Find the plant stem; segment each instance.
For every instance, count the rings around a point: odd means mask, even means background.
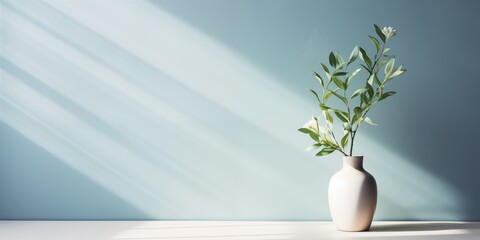
[[[348,156],[341,147],[340,143],[339,145],[338,142],[335,137],[335,133],[334,135],[333,131],[334,130],[330,131],[331,134],[337,146],[339,151],[343,154],[345,155],[343,156]]]
[[[381,58],[383,54],[383,52],[386,46],[386,42],[384,42],[384,43],[381,50],[378,53],[378,55],[374,62],[374,63],[371,68],[370,74],[367,79],[367,81],[373,75],[378,73],[378,69],[376,73],[375,70],[375,68],[377,63],[378,63]],[[358,121],[357,124],[355,128],[355,130],[351,131],[350,153],[350,156],[354,155],[353,154],[354,142],[356,134],[360,125],[360,124]],[[364,118],[370,109],[370,108],[366,110],[361,117],[362,118]],[[381,86],[378,86],[376,90],[377,91],[379,90]],[[374,103],[373,103],[369,106],[371,107]],[[352,127],[353,130],[353,124],[351,127]]]
[[[356,130],[352,132],[351,135],[351,139],[350,152],[350,156],[354,155],[353,154],[353,149],[354,145],[353,145],[356,133]]]
[[[380,52],[378,53],[380,53],[372,66],[372,70],[371,68],[372,74],[370,75],[373,75],[375,68],[376,65],[381,58],[381,57],[383,54],[384,48],[385,50],[386,43],[384,43]]]

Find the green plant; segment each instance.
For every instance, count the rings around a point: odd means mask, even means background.
[[[385,91],[386,84],[403,73],[407,70],[402,66],[395,67],[395,56],[386,54],[391,49],[386,47],[389,39],[396,35],[396,30],[390,27],[381,28],[374,24],[375,31],[378,38],[373,36],[368,35],[375,48],[375,54],[372,60],[363,48],[355,46],[346,62],[338,52],[331,52],[329,55],[329,62],[330,68],[322,63],[321,65],[325,76],[325,80],[318,72],[313,72],[313,74],[320,84],[322,92],[320,96],[315,90],[310,89],[318,102],[326,123],[325,126],[320,126],[317,117],[314,117],[301,128],[297,130],[308,135],[316,142],[310,149],[320,149],[315,156],[324,156],[336,151],[340,152],[345,156],[352,156],[353,152],[355,138],[359,128],[364,123],[372,125],[377,125],[367,115],[373,106],[377,103],[397,93],[393,91]],[[354,78],[362,69],[362,68],[368,72],[364,86],[351,92],[349,88]],[[342,122],[343,136],[339,139],[335,134],[333,130],[334,118],[332,114]],[[339,99],[342,103],[344,109],[337,109],[326,103],[333,96]],[[348,67],[358,59],[362,61],[358,64],[362,67],[349,72]],[[349,150],[346,149],[350,145]]]

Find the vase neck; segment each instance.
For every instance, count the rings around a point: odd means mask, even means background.
[[[364,170],[363,165],[363,156],[349,156],[347,157],[343,157],[343,168],[353,168],[357,170],[362,171]]]

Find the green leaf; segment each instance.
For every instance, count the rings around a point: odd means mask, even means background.
[[[347,88],[350,82],[356,74],[360,71],[361,71],[361,68],[356,69],[353,73],[352,71],[352,74],[347,78],[346,82]]]
[[[385,44],[386,38],[379,26],[378,27],[375,23],[374,26],[374,27],[377,34],[381,39]]]
[[[344,150],[347,144],[348,144],[349,138],[350,133],[348,132],[342,137],[341,141],[341,145]]]
[[[333,94],[333,93],[334,92],[330,91],[326,94],[325,94],[324,98],[326,102]]]
[[[363,112],[361,108],[359,107],[355,107],[354,110],[355,113],[353,118],[352,119],[352,123],[354,123],[359,119],[360,119]]]
[[[344,61],[343,63],[342,63],[336,66],[338,67],[335,68],[335,72],[336,71],[343,68],[346,64]]]
[[[358,56],[359,51],[358,46],[355,46],[350,55],[349,59],[349,63],[352,63]]]
[[[370,98],[374,95],[374,90],[372,86],[373,85],[371,85],[367,82],[366,86],[367,92]]]
[[[320,140],[320,135],[316,134],[310,134],[308,135],[312,138],[311,139],[317,142],[321,141]]]
[[[371,125],[377,126],[375,125],[378,125],[369,118],[370,117],[366,117],[361,120]]]
[[[382,84],[378,78],[377,75],[374,75],[374,82],[379,86],[383,85]]]
[[[368,105],[370,102],[370,98],[367,96],[368,88],[366,93],[365,91],[364,93],[360,94],[360,98],[362,102]]]
[[[315,132],[312,130],[308,128],[301,128],[297,130],[300,131],[300,132],[308,134],[314,141],[318,142],[320,139],[320,135],[316,132]]]
[[[336,52],[334,53],[337,65],[341,65],[346,62],[344,60],[342,57],[339,53],[340,52]]]
[[[321,144],[329,148],[333,148],[336,149],[337,147],[337,145],[329,140],[325,138],[326,139],[321,139],[323,140],[319,143],[323,143]]]
[[[315,155],[319,157],[321,156],[324,156],[330,154],[336,150],[335,148],[330,148],[326,147],[324,148]]]
[[[361,101],[366,104],[368,104],[370,100],[367,96],[367,95],[366,91],[365,93],[363,93],[359,96],[361,96]]]
[[[354,109],[354,113],[357,115],[361,116],[363,112],[362,108],[358,107],[355,107]]]
[[[362,64],[360,64],[365,70],[366,68],[366,72],[367,70],[370,75],[372,73],[368,67]]]
[[[362,60],[370,67],[372,66],[372,64],[371,60],[368,56],[364,49],[360,47],[359,49],[360,53],[360,55],[359,55]]]
[[[339,94],[335,92],[332,92],[333,94],[343,102],[344,102],[344,104],[348,106],[348,100],[343,96],[342,96]]]
[[[337,85],[341,90],[345,91],[346,89],[346,87],[343,81],[342,81],[338,78],[334,76],[333,75],[332,79],[336,86]]]
[[[406,73],[406,69],[403,68],[403,66],[400,66],[387,78],[391,79],[400,75],[404,73],[405,71]]]
[[[394,57],[393,59],[389,60],[386,65],[384,71],[386,77],[387,75],[387,77],[391,74],[395,61]]]
[[[324,82],[320,75],[318,73],[314,72],[313,73],[313,74],[320,83],[322,87],[323,89],[324,87]]]
[[[354,110],[355,114],[360,115],[362,114],[362,109],[359,107],[355,107]]]
[[[322,63],[321,64],[323,69],[325,73],[329,73],[329,70],[327,66]]]
[[[394,91],[388,91],[390,92],[386,92],[382,94],[378,101],[380,101],[385,99],[397,93]]]
[[[334,53],[332,52],[330,52],[329,57],[329,62],[332,67],[336,67],[337,64]]]
[[[348,74],[348,72],[337,72],[332,75],[336,76],[344,76]]]
[[[351,99],[355,98],[356,97],[362,93],[368,90],[365,88],[361,88],[359,89],[358,89],[354,92],[350,98]]]
[[[374,79],[375,77],[375,73],[371,75],[367,81],[367,83],[373,86]]]
[[[377,53],[379,52],[380,48],[380,44],[378,40],[374,37],[369,35],[368,37],[369,37],[372,42],[375,46]]]
[[[327,77],[327,82],[328,80],[327,86],[328,86],[331,80],[331,75],[329,73],[325,73]]]
[[[390,48],[385,48],[382,53],[383,54],[384,54],[390,50]]]
[[[334,114],[343,122],[349,122],[348,114],[345,112],[338,110],[334,110]]]
[[[376,67],[377,71],[378,73],[378,71],[383,65],[387,63],[387,61],[383,60],[382,60],[378,62],[377,63]]]
[[[309,89],[309,91],[313,93],[320,104],[321,102],[322,104],[322,102],[319,97],[319,96],[313,89]]]
[[[333,118],[330,113],[326,110],[324,110],[323,113],[327,122],[330,122],[328,123],[333,124],[333,120],[334,122]]]
[[[312,130],[308,128],[300,128],[297,130],[303,133],[310,134],[317,134],[318,136],[318,133],[317,133]]]
[[[320,108],[323,110],[328,110],[331,108],[327,106],[323,103],[320,103]]]
[[[316,149],[317,149],[323,145],[321,143],[317,143],[307,148],[305,151],[310,151]]]

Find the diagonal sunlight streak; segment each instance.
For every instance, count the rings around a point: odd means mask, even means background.
[[[3,11],[6,47],[2,52],[2,119],[9,125],[77,169],[155,218],[254,219],[328,219],[324,189],[330,176],[341,164],[337,161],[301,161],[313,157],[302,151],[307,141],[294,130],[307,118],[302,108],[312,105],[274,81],[273,77],[254,66],[224,45],[148,2],[140,1],[85,1],[72,3],[59,1],[5,1]],[[462,200],[454,189],[375,142],[367,138],[359,140],[359,149],[375,149],[376,153],[366,168],[377,178],[380,186],[380,198],[386,200],[380,218],[421,218],[430,215],[421,208],[431,207],[438,211],[438,216],[457,216]],[[406,193],[414,198],[399,201]],[[415,175],[415,181],[404,175]]]
[[[111,59],[111,58],[104,61],[101,63],[104,64],[105,62],[109,62],[116,61],[118,62],[122,60],[115,59]],[[95,48],[94,51],[102,51],[102,49]],[[134,80],[138,82],[140,80],[136,79],[129,79],[129,81],[130,81]],[[38,17],[36,20],[46,21],[45,20],[44,18],[38,19]],[[91,66],[92,65],[88,65],[86,66],[90,71]],[[162,88],[162,85],[158,85],[156,86],[153,87]],[[138,76],[139,73],[142,74],[142,72],[137,72],[139,71],[135,72]],[[62,54],[64,54],[64,50],[66,49],[61,49]],[[83,54],[85,54],[84,49],[81,49]],[[104,72],[100,72],[97,74],[105,74]],[[119,84],[115,81],[113,81],[113,84]],[[75,60],[78,61],[76,58],[79,56],[74,56]],[[58,49],[58,47],[56,46],[52,49]],[[124,86],[125,84],[126,83],[122,83],[121,86]],[[197,124],[194,122],[189,122],[192,124]],[[103,56],[94,56],[97,57],[105,57]],[[145,76],[150,78],[152,77],[150,76]],[[284,138],[278,138],[281,139],[283,141]],[[64,21],[61,22],[65,25]],[[54,24],[59,21],[57,21],[52,24]],[[129,89],[125,87],[125,89],[129,90]],[[216,126],[217,129],[220,126]],[[123,74],[125,72],[122,72],[122,76]],[[260,131],[264,129],[259,129]],[[295,131],[291,131],[294,133],[295,133]],[[136,75],[134,74],[129,74],[132,75]],[[131,87],[130,85],[127,87]],[[144,75],[141,76],[145,77]],[[121,71],[120,69],[119,73]],[[106,46],[101,46],[104,47]],[[124,66],[127,67],[129,66]],[[163,81],[162,84],[164,83]],[[188,126],[190,125],[185,125]],[[224,140],[226,139],[221,139]]]
[[[77,77],[83,74],[76,69],[70,69],[63,63],[68,62],[64,60],[56,62],[51,59],[45,62],[45,56],[51,56],[52,52],[45,52],[46,47],[35,43],[36,49],[22,42],[22,36],[15,37],[15,35],[22,35],[18,33],[10,34],[10,38],[19,46],[20,50],[8,52],[9,58],[18,64],[28,68],[33,74],[41,79],[49,85],[55,88],[60,92],[64,93],[71,98],[77,100],[80,104],[93,100],[91,99],[83,99],[86,97],[76,89],[84,89],[89,87],[79,85],[75,86],[75,82],[68,83],[61,79],[67,79],[74,72]],[[119,82],[118,76],[113,76],[113,80],[118,81],[110,81],[109,89],[114,89],[118,90],[127,96],[139,103],[135,108],[142,108],[155,105],[147,111],[161,114],[163,117],[174,120],[175,123],[187,126],[195,126],[195,122],[182,122],[182,120],[188,120],[188,117],[180,116],[174,111],[167,111],[169,106],[160,105],[153,99],[138,101],[139,95],[144,98],[145,94],[148,98],[148,94],[141,92],[138,94],[133,94],[136,87],[127,83],[120,84],[122,89],[117,88]],[[19,18],[14,20],[20,24],[16,26],[19,29],[27,29],[27,32],[33,32],[35,35],[23,37],[26,39],[31,39],[35,36],[42,36],[40,32],[36,32],[31,27],[26,25]],[[93,101],[85,106],[101,117],[105,115],[104,109],[98,109],[99,105]],[[46,69],[53,69],[59,66],[63,66],[60,68],[68,74],[59,78],[52,75],[52,72]],[[243,165],[248,160],[247,156],[234,152],[235,155],[229,154],[231,159],[241,157]],[[61,48],[61,43],[53,42],[54,46],[62,52],[68,59],[68,49]],[[204,137],[209,135],[203,131],[198,133],[197,129],[201,129],[199,125],[197,128],[191,128],[191,132],[195,133],[199,136]],[[249,172],[253,172],[258,171],[258,174],[265,176],[267,171],[259,171],[259,168],[250,168]],[[94,76],[90,76],[90,78],[86,77],[81,80],[83,85],[91,79],[99,80]],[[99,83],[95,83],[95,87],[90,90],[90,94],[98,88]],[[86,69],[92,70],[93,65],[89,65]],[[240,211],[238,206],[235,208],[230,208],[236,211]],[[101,98],[105,98],[104,94],[97,94]],[[211,142],[215,142],[207,138],[206,143]],[[216,144],[222,146],[222,142],[217,141]],[[43,62],[41,67],[36,64],[39,62]],[[104,76],[106,72],[102,72],[99,76]],[[143,120],[152,118],[144,116]],[[111,109],[109,109],[108,115],[111,115]],[[76,65],[83,62],[76,61]],[[229,193],[229,195],[238,195],[234,193]],[[9,18],[14,19],[13,15]],[[37,55],[41,58],[36,59]],[[287,181],[284,186],[289,184]],[[112,77],[111,74],[106,77]],[[137,114],[144,115],[142,113]],[[152,131],[150,128],[148,131]],[[78,54],[76,57],[79,58]],[[52,66],[47,65],[52,64]]]
[[[98,133],[93,129],[60,108],[54,103],[39,94],[34,90],[4,73],[4,79],[5,89],[8,94],[1,97],[4,105],[4,121],[62,159],[75,168],[88,175],[130,202],[134,203],[148,214],[155,213],[162,213],[171,214],[170,211],[181,216],[187,211],[177,207],[189,205],[182,203],[182,198],[172,198],[172,196],[178,196],[187,191],[184,186],[171,177],[167,177],[168,173],[163,173],[147,162],[143,161],[133,154],[109,140],[107,136]],[[164,183],[160,189],[151,179]],[[196,200],[206,203],[206,199],[197,198]],[[135,168],[131,167],[130,161],[135,161]],[[196,209],[186,209],[194,214]],[[157,203],[160,203],[161,211],[159,212]],[[31,120],[26,124],[21,123],[26,120]],[[108,147],[108,151],[99,149]],[[114,160],[114,162],[108,161],[108,159]]]
[[[141,90],[127,82],[121,82],[121,76],[106,71],[97,67],[93,64],[88,62],[82,61],[81,55],[72,55],[75,60],[76,69],[69,69],[69,65],[65,65],[66,59],[71,59],[71,49],[64,48],[62,43],[49,38],[44,34],[42,35],[41,31],[37,31],[20,19],[16,19],[14,13],[9,19],[15,19],[16,26],[19,29],[27,29],[27,32],[34,33],[28,36],[22,36],[23,33],[10,34],[10,38],[19,46],[20,50],[8,52],[10,59],[19,64],[28,68],[31,73],[49,85],[73,99],[95,113],[98,116],[115,124],[116,119],[111,119],[112,110],[106,113],[93,99],[83,99],[86,97],[77,89],[82,89],[89,88],[84,84],[93,80],[97,81],[93,83],[90,93],[95,92],[97,88],[116,90],[138,103],[132,111],[147,107],[146,112],[159,114],[164,118],[170,119],[175,124],[179,124],[179,128],[186,127],[192,132],[199,136],[203,137],[211,135],[207,132],[199,132],[200,126],[193,122],[170,107],[157,101]],[[68,78],[73,72],[77,78],[86,74],[77,70],[85,68],[90,71],[95,72],[95,76],[86,76],[82,78],[81,86],[74,82],[66,82],[62,80]],[[33,39],[35,36],[52,42],[48,46],[36,43],[34,48],[25,43],[22,39]],[[57,61],[54,59],[49,59],[45,61],[46,56],[51,56],[52,52],[46,51],[46,49],[56,49],[57,53],[62,52],[62,58]],[[60,66],[66,75],[60,76],[56,76],[46,69],[53,69]],[[229,158],[242,157],[243,162],[249,159],[236,152],[234,156],[230,154]],[[154,121],[151,116],[145,116],[144,112],[139,112],[135,115],[141,115],[143,120],[151,119]],[[222,146],[222,141],[214,141],[211,138],[203,140]],[[112,95],[108,92],[97,95],[101,98],[105,98],[105,94]],[[96,76],[102,76],[102,81],[98,82]],[[128,124],[118,126],[120,128],[127,128]],[[125,97],[119,98],[119,102],[125,101]],[[252,168],[250,172],[260,171],[258,169]],[[258,174],[266,175],[266,171],[263,171]],[[101,86],[105,81],[109,86]],[[37,65],[38,62],[44,62],[41,66]],[[133,136],[136,132],[128,132]],[[145,131],[152,131],[152,129],[145,129]],[[85,101],[90,103],[85,105]],[[126,102],[124,106],[129,105]],[[145,124],[148,126],[152,124]]]
[[[200,190],[191,188],[193,187],[192,183],[196,183],[201,182],[201,179],[195,178],[190,178],[195,174],[187,173],[186,176],[189,177],[188,181],[188,185],[185,186],[193,189],[190,190],[192,191],[196,191]],[[141,171],[136,174],[132,170],[137,168],[138,163],[137,165],[138,160],[131,158],[131,161],[135,162],[135,165],[130,168],[124,168],[127,169],[131,169],[129,170],[124,170],[123,173],[126,176],[127,172],[133,176],[135,176],[138,174],[143,175],[145,174]],[[75,139],[80,142],[87,142],[76,137],[70,136],[71,139]],[[127,146],[123,145],[122,147],[131,151],[136,149],[134,149],[131,145],[130,148]],[[148,182],[143,181],[140,179],[136,179],[136,181],[141,182],[146,182],[141,185],[148,185]],[[25,74],[21,75],[16,70],[16,73],[24,78],[23,81],[27,78]],[[27,62],[23,62],[23,66],[28,66]],[[171,177],[172,179],[176,180],[180,179],[177,177]],[[10,71],[12,71],[13,67],[12,66],[8,66]],[[7,66],[4,61],[2,65],[2,67],[3,67]],[[202,188],[199,189],[201,190],[205,191],[209,189]],[[35,72],[40,76],[44,76],[43,74],[39,74],[39,72]],[[10,86],[10,83],[6,82],[6,86]],[[3,98],[9,99],[8,95]],[[154,158],[159,159],[159,155]],[[151,208],[149,212],[154,212]],[[118,139],[110,139],[114,141]],[[162,169],[165,169],[165,166],[163,166]],[[174,170],[179,171],[179,168]],[[154,178],[157,180],[162,180],[160,179]],[[27,47],[25,50],[29,50]],[[106,147],[110,148],[111,147],[105,146]],[[19,101],[17,100],[12,100],[15,101]],[[103,174],[103,176],[107,176],[105,175]],[[150,179],[154,179],[153,177]],[[14,58],[17,59],[18,61],[18,58]],[[141,149],[145,150],[144,148]],[[51,92],[50,95],[52,95]],[[116,161],[115,164],[116,166]],[[174,184],[169,184],[172,185]]]
[[[306,106],[310,104],[275,83],[272,78],[247,62],[219,43],[155,7],[147,2],[132,2],[126,1],[113,6],[107,1],[100,4],[94,1],[87,1],[80,7],[53,1],[48,3],[80,22],[90,27],[137,56],[141,56],[142,60],[166,73],[175,79],[197,91],[203,96],[210,99],[226,108],[237,112],[248,121],[258,126],[279,139],[284,139],[283,131],[284,127],[279,121],[273,121],[258,113],[262,112],[273,117],[285,115],[284,109],[292,110],[289,115],[303,114],[297,106]],[[93,21],[81,13],[86,9],[90,9],[89,4],[94,4],[98,9],[111,9]],[[294,126],[298,125],[298,119],[281,119],[287,121]],[[295,146],[299,144],[286,139],[289,144]],[[122,28],[112,28],[112,24],[122,26]],[[157,32],[152,32],[151,29],[161,29]],[[122,29],[129,29],[128,33]]]
[[[127,148],[143,158],[146,159],[154,157],[154,158],[164,160],[169,160],[174,158],[158,152],[159,151],[154,151],[143,143],[139,143],[132,139],[128,141],[123,140],[127,136],[112,133],[113,129],[109,131],[104,131],[105,128],[109,128],[106,124],[102,124],[98,121],[94,121],[90,118],[86,118],[85,114],[80,114],[84,122],[87,119],[90,124],[94,122],[97,127],[96,129],[109,136],[111,140],[120,143],[123,148]],[[57,97],[50,89],[50,91],[38,84],[34,84],[35,78],[12,65],[5,60],[2,62],[2,68],[7,68],[7,71],[17,76],[17,78],[33,86],[37,91],[41,91],[63,107],[69,109],[74,114],[78,116],[82,109],[74,108],[72,105],[64,104],[70,101],[63,97]],[[188,185],[192,190],[199,191],[199,190],[206,191],[212,190],[206,183],[202,182],[202,179],[195,177],[195,173],[189,172],[188,169],[180,168],[179,164],[172,165],[170,161],[165,161],[162,170],[177,172],[188,178]],[[199,184],[193,189],[192,182]],[[99,124],[103,128],[98,128]]]

